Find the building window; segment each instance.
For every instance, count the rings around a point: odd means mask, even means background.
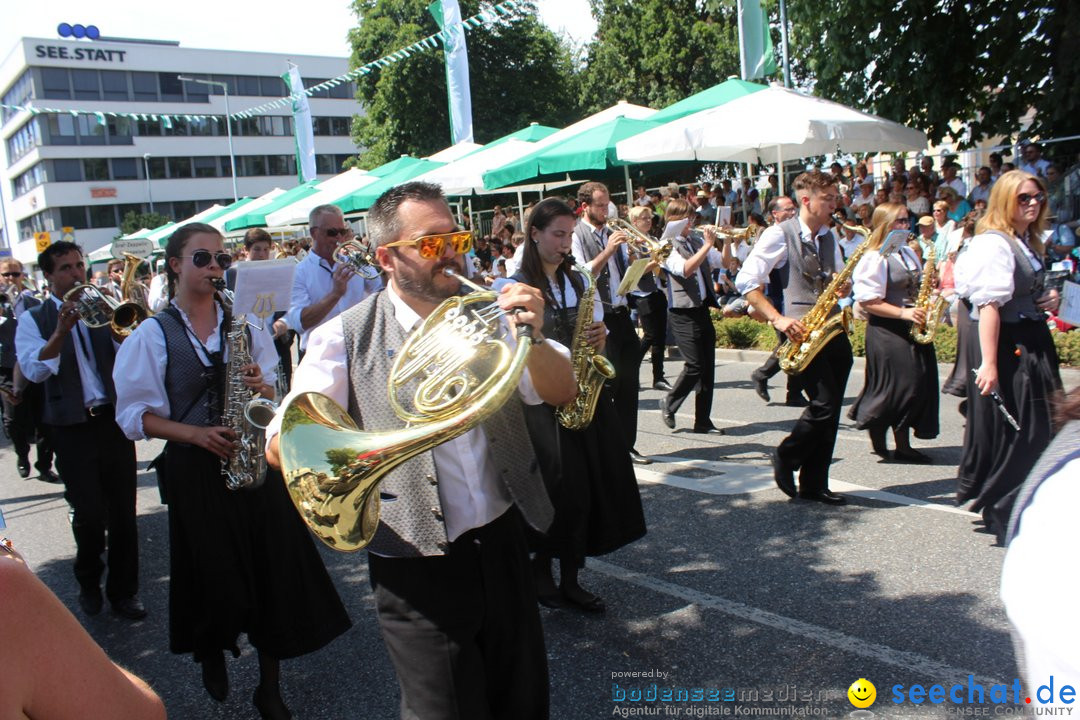
[[[229,95],[231,96],[239,94],[237,91],[237,80],[236,76],[228,75],[215,75],[211,78],[218,82],[222,82],[226,83]],[[218,86],[210,86],[210,92],[214,95],[222,95],[223,93],[222,88]]]
[[[133,129],[133,123],[129,118],[117,117],[109,117],[107,123],[109,142],[110,145],[129,145],[133,144],[132,135]]]
[[[237,95],[246,96],[261,96],[261,91],[258,76],[237,76]]]
[[[167,178],[165,158],[157,157],[151,157],[148,161],[149,170],[151,179],[162,179]]]
[[[74,92],[74,98],[78,100],[101,100],[101,95],[100,82],[97,70],[75,69],[71,69],[71,75]]]
[[[3,105],[12,106],[21,106],[25,104],[34,97],[31,71],[27,70],[20,77],[8,90],[2,97],[2,101]],[[9,119],[15,115],[17,111],[6,107],[0,108],[1,117],[0,124],[6,123]]]
[[[148,72],[132,72],[131,76],[133,93],[135,101],[139,101],[158,102],[158,89],[157,74]]]
[[[184,90],[182,81],[180,81],[178,75],[174,73],[158,73],[158,81],[160,92],[161,100],[171,102],[182,102],[184,99],[183,94]]]
[[[92,205],[88,207],[89,223],[89,228],[104,228],[117,226],[115,211],[115,205]]]
[[[86,218],[86,209],[83,205],[76,207],[60,207],[60,213],[62,226],[80,229],[89,227]]]
[[[101,181],[110,179],[109,175],[108,160],[101,158],[88,158],[82,160],[84,176],[87,181]]]
[[[53,173],[53,179],[58,182],[80,182],[83,180],[82,173],[82,163],[76,159],[57,159],[52,161]]]
[[[288,94],[284,83],[282,79],[278,77],[261,77],[259,80],[261,95],[272,97],[283,97]]]
[[[221,177],[232,177],[232,161],[229,156],[219,156],[219,162],[221,173]]]
[[[69,74],[67,68],[41,68],[41,72],[43,92],[43,97],[49,99],[71,99],[71,93],[69,81]]]
[[[13,192],[13,196],[19,196],[40,185],[47,181],[45,168],[47,163],[41,162],[36,164],[28,170],[17,177],[12,181]]]
[[[192,177],[192,165],[190,157],[168,157],[169,178],[188,178]]]
[[[188,136],[189,121],[181,117],[171,119],[172,128],[166,127],[162,130],[165,136]]]
[[[347,117],[333,117],[331,120],[331,133],[333,136],[344,137],[350,136],[351,132],[351,118]]]
[[[83,145],[104,145],[106,142],[106,126],[100,124],[95,116],[85,115],[79,115],[76,119],[76,125],[79,137],[78,144]]]
[[[112,170],[112,178],[115,180],[139,180],[138,165],[135,158],[115,158],[111,160]]]
[[[114,101],[125,101],[129,100],[128,82],[128,75],[125,71],[105,70],[101,70],[100,74],[103,92],[103,99]]]
[[[75,126],[75,117],[68,114],[54,114],[48,116],[48,126],[49,144],[54,145],[72,145],[77,144],[77,140]]]
[[[195,201],[177,201],[173,203],[173,212],[172,217],[179,221],[186,220],[197,213]]]
[[[7,140],[7,151],[9,166],[20,159],[36,147],[42,145],[41,128],[42,118],[33,117]]]
[[[218,162],[216,157],[193,157],[194,173],[196,178],[210,178],[218,176]]]
[[[189,102],[200,102],[204,103],[209,102],[209,95],[211,90],[211,86],[193,82],[184,82],[183,85]],[[182,73],[187,77],[201,79],[211,79],[206,75]]]

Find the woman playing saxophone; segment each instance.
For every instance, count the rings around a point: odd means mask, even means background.
[[[572,405],[558,408],[547,404],[526,406],[526,421],[555,510],[555,521],[546,537],[534,539],[537,551],[532,565],[539,601],[549,607],[570,605],[587,612],[600,613],[606,608],[602,599],[581,587],[577,577],[586,557],[610,552],[642,536],[646,529],[632,464],[619,427],[613,401],[608,391],[588,379],[607,338],[602,309],[592,278],[576,269],[570,251],[575,221],[572,209],[559,199],[548,198],[534,208],[527,223],[522,265],[514,279],[539,289],[545,299],[544,335],[571,347],[580,394],[598,393],[590,422],[582,416],[579,422],[563,422],[566,415],[581,411]],[[560,560],[560,588],[556,588],[552,575],[552,558]]]
[[[849,413],[857,428],[868,430],[874,453],[888,461],[927,464],[931,458],[911,447],[909,435],[912,430],[918,439],[934,439],[939,431],[939,397],[935,346],[917,342],[911,335],[911,326],[926,322],[926,308],[915,306],[916,296],[922,284],[922,266],[913,250],[906,244],[884,258],[877,251],[890,231],[907,229],[910,223],[908,207],[886,202],[875,209],[872,220],[873,229],[867,241],[868,249],[856,266],[853,277],[855,298],[867,312],[865,381],[863,389]],[[896,449],[890,454],[886,446],[886,433],[891,427]]]
[[[159,481],[169,509],[170,561],[170,649],[177,654],[191,653],[202,666],[202,683],[212,698],[223,702],[228,690],[224,651],[238,655],[237,639],[244,632],[258,651],[260,678],[253,701],[262,717],[283,718],[290,716],[279,691],[279,660],[317,650],[349,627],[349,621],[303,523],[293,509],[280,477],[253,490],[227,490],[222,462],[235,453],[236,431],[222,420],[232,349],[227,341],[234,319],[216,291],[231,260],[220,233],[212,226],[194,223],[177,228],[166,245],[170,306],[138,326],[119,349],[114,370],[117,388],[116,421],[130,439],[162,438],[168,441],[163,459],[159,457]],[[249,339],[252,362],[240,367],[242,386],[270,397],[277,357],[268,334],[254,331]]]

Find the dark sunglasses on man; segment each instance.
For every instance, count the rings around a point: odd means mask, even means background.
[[[195,250],[190,256],[181,256],[190,258],[194,266],[198,268],[203,268],[208,266],[213,259],[220,269],[225,270],[232,264],[232,256],[226,252],[211,253],[210,251],[203,249]]]
[[[15,278],[20,277],[24,274],[20,271],[12,271],[10,272],[6,272],[0,273],[0,277],[9,278]]]
[[[346,227],[344,228],[327,228],[322,230],[326,235],[326,236],[333,239],[339,237],[348,238],[354,235],[354,231],[350,228]]]

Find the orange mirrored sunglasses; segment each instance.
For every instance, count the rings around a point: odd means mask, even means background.
[[[472,247],[473,236],[471,231],[455,231],[455,232],[427,235],[411,240],[402,240],[389,243],[384,247],[391,247],[412,246],[416,248],[421,258],[429,260],[442,256],[448,243],[457,255],[469,252]]]

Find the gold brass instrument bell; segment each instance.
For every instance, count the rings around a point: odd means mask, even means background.
[[[125,252],[125,268],[121,285],[123,300],[119,302],[105,294],[95,285],[88,283],[78,284],[63,296],[63,302],[74,301],[76,310],[84,324],[91,328],[110,326],[113,333],[120,337],[127,337],[144,320],[150,315],[145,289],[135,278],[137,271],[143,260],[137,256]]]
[[[370,543],[379,525],[379,484],[390,472],[408,460],[470,430],[497,411],[515,393],[532,345],[530,325],[519,325],[516,351],[503,340],[502,310],[496,303],[497,293],[469,282],[450,267],[443,272],[479,290],[444,300],[407,338],[396,354],[387,385],[390,405],[405,426],[381,431],[360,430],[350,415],[333,400],[317,392],[298,393],[284,409],[279,445],[283,475],[290,497],[311,531],[330,548],[343,551],[358,551]]]
[[[366,279],[373,279],[381,273],[381,268],[376,260],[373,252],[361,242],[354,239],[343,243],[336,248],[333,254],[333,261],[351,266],[357,274]]]

